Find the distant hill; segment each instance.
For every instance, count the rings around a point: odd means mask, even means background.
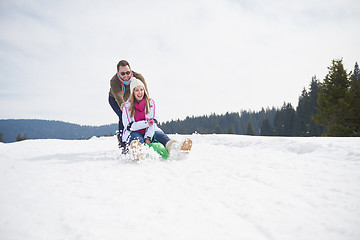
[[[100,126],[84,126],[60,121],[38,120],[28,120],[24,119],[18,120],[11,119],[9,120],[0,120],[0,132],[3,136],[3,142],[7,143],[11,142],[15,142],[19,133],[22,136],[26,135],[26,139],[86,139],[90,138],[94,136],[105,136],[114,135],[117,128],[117,124],[104,125]]]

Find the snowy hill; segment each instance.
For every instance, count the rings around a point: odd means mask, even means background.
[[[95,239],[247,239],[261,240],[322,239],[327,240],[360,239],[360,138],[308,138],[256,137],[233,135],[193,135],[194,146],[191,156],[185,160],[162,161],[154,159],[147,159],[139,163],[132,163],[121,157],[114,137],[94,138],[87,140],[31,140],[7,144],[0,143],[0,236],[2,240]],[[174,135],[179,139],[185,136]]]

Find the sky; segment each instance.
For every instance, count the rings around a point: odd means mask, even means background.
[[[285,101],[296,107],[301,91],[308,88],[313,76],[322,81],[325,77],[333,59],[342,59],[346,70],[352,71],[356,62],[360,62],[360,2],[356,0],[276,0],[272,1],[252,0],[184,0],[180,1],[158,0],[150,1],[140,0],[124,1],[120,0],[84,1],[63,0],[59,1],[33,0],[0,0],[0,119],[35,119],[58,120],[85,125],[99,125],[117,123],[117,117],[108,103],[109,81],[116,72],[116,64],[123,59],[128,60],[133,70],[142,74],[147,81],[150,97],[155,100],[161,122],[193,116],[216,113],[237,112],[241,110],[258,111],[262,108],[281,107]]]

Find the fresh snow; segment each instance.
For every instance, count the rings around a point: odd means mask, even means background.
[[[360,240],[360,138],[307,138],[259,137],[232,135],[191,135],[194,145],[190,156],[183,160],[160,160],[152,157],[138,163],[134,163],[121,156],[115,137],[93,138],[89,140],[29,140],[8,144],[0,143],[0,239],[5,240],[70,240],[167,239],[224,239],[289,240],[293,239]],[[172,138],[182,139],[187,136],[171,135]]]

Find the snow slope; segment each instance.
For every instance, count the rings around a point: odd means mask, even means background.
[[[306,138],[256,137],[232,135],[191,135],[194,143],[192,154],[188,159],[164,161],[149,158],[139,163],[130,162],[120,156],[115,137],[94,138],[87,140],[31,140],[8,144],[0,144],[0,240],[95,239],[167,239],[252,239],[261,240],[322,239],[327,240],[360,239],[360,138]],[[171,137],[181,139],[185,136],[175,135]]]

